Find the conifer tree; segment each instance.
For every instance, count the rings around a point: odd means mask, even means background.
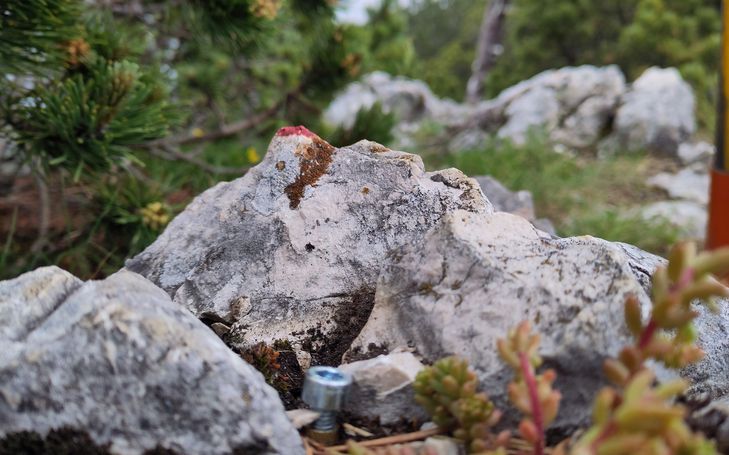
[[[169,220],[194,195],[219,180],[239,176],[260,159],[261,150],[277,127],[290,122],[318,123],[320,111],[337,89],[360,75],[365,63],[372,64],[374,59],[404,60],[394,52],[371,58],[370,36],[360,27],[338,24],[334,19],[335,0],[0,0],[0,142],[29,170],[37,188],[26,206],[0,207],[0,279],[43,264],[56,263],[87,279],[117,269],[125,258],[141,250],[159,234]],[[0,184],[0,191],[14,191],[12,182]],[[85,197],[69,199],[69,188]]]

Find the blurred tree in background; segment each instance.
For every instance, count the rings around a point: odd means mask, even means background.
[[[635,79],[649,66],[676,66],[696,90],[700,124],[704,128],[713,130],[721,27],[720,0],[512,0],[506,16],[504,48],[495,66],[488,74],[485,86],[487,98],[495,96],[502,90],[547,69],[586,64],[602,65],[618,64],[629,80]],[[482,13],[488,2],[484,0],[422,0],[409,9],[409,22],[420,64],[426,69],[423,77],[437,94],[461,100],[469,76]]]
[[[0,0],[0,158],[17,166],[14,172],[0,174],[0,280],[41,265],[57,264],[84,278],[102,276],[119,268],[124,259],[147,246],[191,197],[220,180],[234,178],[259,161],[273,132],[285,123],[304,123],[316,129],[321,111],[335,91],[367,70],[380,68],[406,72],[415,55],[405,31],[404,15],[390,3],[370,13],[377,16],[377,28],[338,24],[334,19],[335,0],[95,0]]]

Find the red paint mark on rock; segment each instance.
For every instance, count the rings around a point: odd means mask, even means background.
[[[275,136],[286,136],[299,135],[311,138],[318,137],[315,133],[312,132],[303,126],[286,126],[288,127],[283,127],[278,130]]]

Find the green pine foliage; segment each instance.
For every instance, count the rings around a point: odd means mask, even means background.
[[[78,181],[83,174],[90,175],[95,172],[109,171],[114,164],[123,164],[124,159],[134,159],[131,146],[164,136],[168,130],[171,114],[154,80],[142,72],[137,64],[127,61],[110,61],[99,59],[69,77],[38,88],[27,95],[17,108],[10,123],[16,134],[15,138],[29,158],[34,158],[46,168],[61,166],[71,171],[74,180]]]
[[[396,121],[394,113],[388,113],[384,112],[380,103],[376,103],[369,109],[363,108],[358,111],[354,123],[351,128],[339,127],[334,131],[326,136],[331,144],[338,147],[346,146],[365,139],[382,144],[387,144],[392,142],[393,138],[392,130],[395,125]]]
[[[77,32],[77,18],[82,4],[77,0],[29,0],[25,1],[3,1],[0,5],[0,51],[0,72],[29,72],[36,73],[51,69],[47,67],[58,62],[62,50],[61,43]]]
[[[340,24],[335,21],[336,0],[185,0],[181,3],[156,0],[137,3],[70,0],[10,0],[0,3],[0,139],[33,171],[30,177],[18,177],[15,182],[35,181],[37,188],[19,198],[12,193],[26,187],[0,181],[0,196],[13,195],[9,200],[37,201],[12,207],[0,205],[0,280],[41,265],[57,264],[84,278],[99,277],[118,269],[126,258],[140,251],[154,239],[193,196],[221,180],[237,177],[259,162],[272,134],[282,125],[303,123],[317,131],[321,111],[337,90],[367,71],[384,67],[404,70],[415,55],[405,29],[402,12],[390,6],[380,10],[377,33],[367,27]],[[392,122],[382,112],[363,117],[364,123],[347,135],[388,141]]]

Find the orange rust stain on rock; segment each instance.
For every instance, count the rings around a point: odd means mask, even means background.
[[[374,143],[376,144],[371,145],[370,150],[373,153],[384,153],[390,151],[390,149],[379,144]]]
[[[300,171],[295,181],[286,187],[284,191],[288,197],[290,202],[290,208],[294,209],[298,207],[303,197],[306,186],[313,186],[327,171],[332,161],[332,156],[336,149],[328,143],[317,136],[313,136],[311,144],[301,145],[301,150],[297,149],[296,153],[300,155]]]

